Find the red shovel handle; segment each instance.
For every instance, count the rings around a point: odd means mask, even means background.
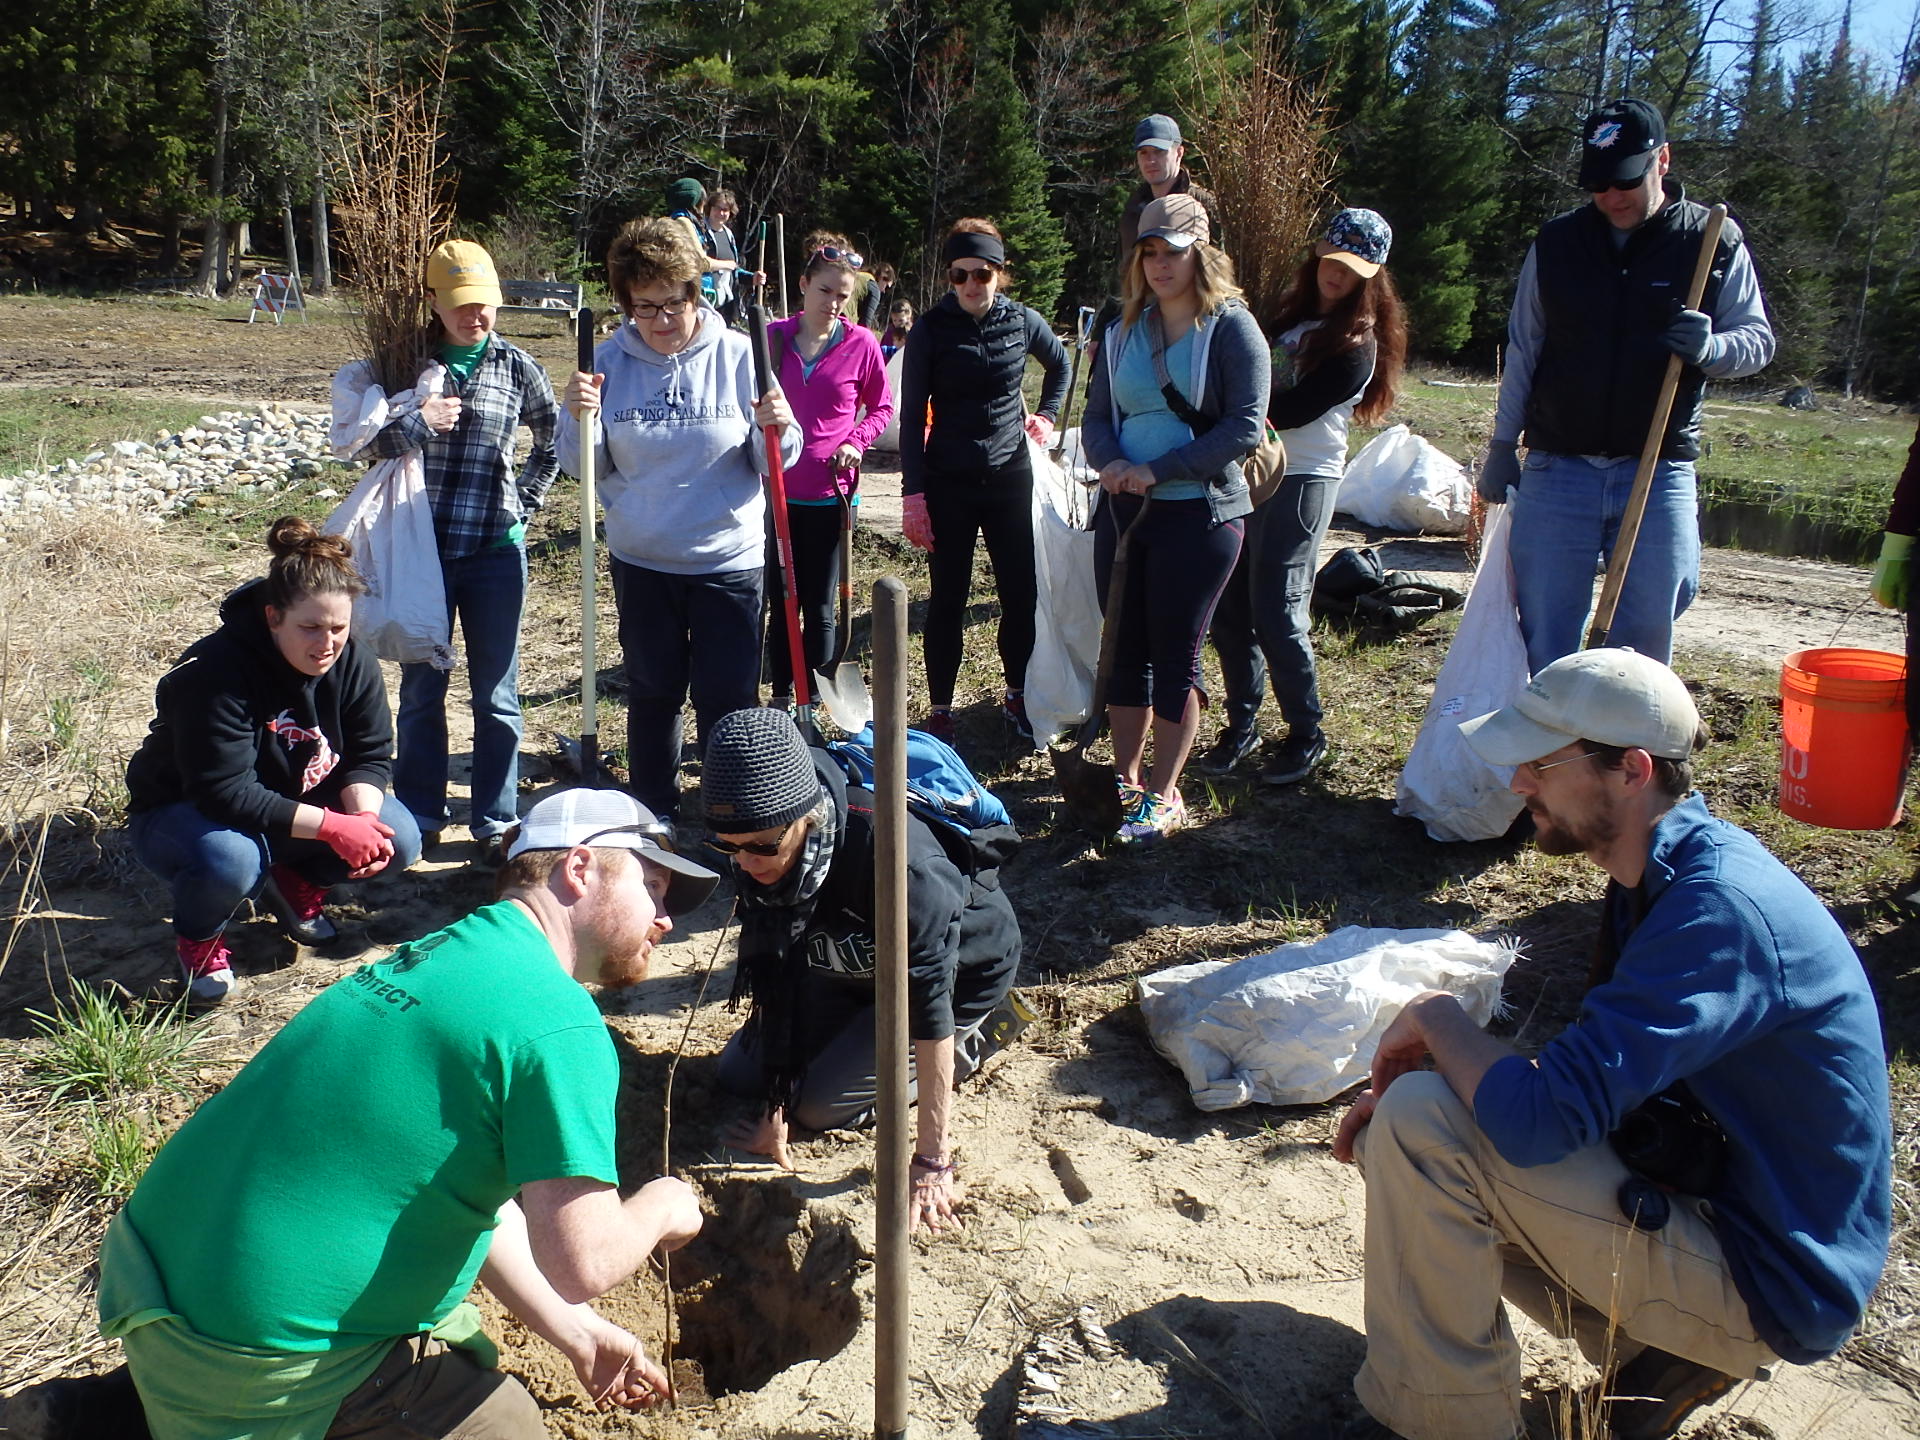
[[[808,672],[805,664],[797,599],[796,573],[787,508],[779,430],[772,425],[763,428],[767,446],[769,503],[773,511],[776,544],[783,580],[783,604],[795,701],[803,712],[811,703]],[[749,307],[749,313],[756,383],[761,398],[773,387],[767,337],[766,309],[757,303]]]

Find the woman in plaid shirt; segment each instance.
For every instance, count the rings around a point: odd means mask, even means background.
[[[428,260],[428,294],[438,325],[434,357],[448,369],[448,392],[387,424],[358,458],[375,459],[421,450],[451,624],[457,620],[465,648],[474,724],[468,822],[483,864],[496,868],[503,858],[506,833],[517,824],[518,752],[523,728],[517,691],[517,649],[527,578],[524,538],[526,516],[538,509],[557,472],[554,442],[557,409],[547,374],[533,357],[493,332],[502,295],[491,256],[473,241],[444,242]],[[448,821],[447,672],[421,662],[402,666],[393,790],[430,842]],[[532,450],[523,465],[514,467],[515,438],[522,424],[532,432]]]

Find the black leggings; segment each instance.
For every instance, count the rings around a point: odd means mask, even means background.
[[[823,671],[833,656],[839,639],[836,632],[836,595],[840,580],[840,541],[843,523],[841,505],[799,505],[788,503],[787,510],[796,574],[796,591],[803,633],[802,650],[810,671]],[[786,625],[783,576],[775,537],[770,539],[767,590],[770,600],[765,644],[773,692],[777,695],[792,693],[790,642]]]
[[[936,706],[950,705],[962,657],[962,633],[970,594],[976,537],[985,539],[1000,604],[998,647],[1007,689],[1022,691],[1034,641],[1037,598],[1032,513],[1032,473],[1024,452],[1004,467],[975,476],[930,475],[925,498],[935,546],[930,558],[931,595],[923,638],[930,702]]]

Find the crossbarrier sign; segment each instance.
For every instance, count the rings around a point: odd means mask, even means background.
[[[295,275],[262,272],[258,277],[251,310],[248,317],[249,325],[260,312],[272,315],[275,324],[280,324],[283,314],[289,311],[298,311],[304,323],[305,317],[304,300]]]

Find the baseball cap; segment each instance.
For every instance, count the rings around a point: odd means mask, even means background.
[[[1146,146],[1167,150],[1183,144],[1183,137],[1179,126],[1173,118],[1164,114],[1153,113],[1138,123],[1134,135],[1134,149]]]
[[[1341,211],[1331,220],[1322,240],[1316,244],[1315,254],[1323,258],[1331,257],[1348,266],[1363,278],[1371,278],[1383,267],[1388,258],[1393,237],[1390,225],[1379,213],[1366,208],[1349,208]]]
[[[1536,760],[1579,739],[1613,746],[1644,749],[1656,758],[1680,761],[1690,757],[1700,721],[1694,701],[1677,675],[1664,664],[1625,648],[1601,648],[1562,657],[1539,671],[1512,705],[1462,723],[1460,732],[1479,756],[1491,765],[1517,765]]]
[[[1189,193],[1175,192],[1154,200],[1141,211],[1137,241],[1158,237],[1179,250],[1210,239],[1210,223],[1204,206]]]
[[[1646,100],[1620,99],[1589,114],[1581,130],[1583,148],[1577,184],[1586,191],[1603,189],[1617,182],[1641,179],[1659,148],[1667,142],[1666,126],[1659,110]]]
[[[526,815],[507,853],[509,860],[529,851],[567,849],[576,846],[629,849],[671,873],[664,906],[669,916],[684,914],[703,902],[719,882],[717,873],[672,852],[660,844],[671,832],[649,809],[622,792],[600,789],[571,788],[549,796],[537,803]]]
[[[504,302],[493,260],[485,248],[473,241],[448,240],[439,245],[429,256],[427,267],[427,286],[443,304],[454,307],[475,303],[497,306]]]

